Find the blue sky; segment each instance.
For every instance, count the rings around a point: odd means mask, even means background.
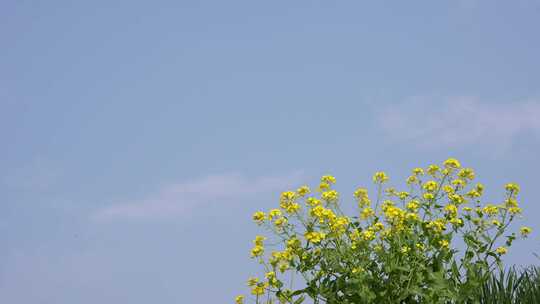
[[[275,205],[280,191],[317,181],[320,175],[330,173],[338,178],[338,190],[351,194],[356,186],[369,184],[373,171],[386,170],[398,187],[411,168],[454,157],[477,170],[478,179],[486,185],[489,199],[496,200],[503,195],[502,185],[510,181],[521,183],[525,223],[540,231],[537,195],[540,139],[540,1],[525,0],[509,1],[462,0],[446,1],[138,1],[2,1],[0,5],[0,137],[3,143],[0,155],[0,303],[104,303],[226,303],[239,292],[245,292],[245,279],[258,269],[248,256],[252,237],[260,232],[249,218],[254,211]],[[521,264],[538,263],[532,252],[540,252],[537,235],[514,246],[506,261]]]

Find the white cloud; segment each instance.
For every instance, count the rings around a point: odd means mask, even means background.
[[[194,180],[172,184],[141,200],[135,200],[131,202],[114,204],[99,210],[95,217],[99,219],[124,218],[147,218],[164,217],[184,215],[202,204],[228,203],[252,197],[259,194],[285,190],[298,185],[305,176],[300,172],[294,172],[285,176],[272,176],[251,178],[238,174],[213,175]]]
[[[454,148],[479,143],[493,145],[492,149],[506,149],[516,137],[524,132],[530,132],[540,136],[540,101],[534,100],[516,103],[493,103],[481,102],[475,98],[465,97],[439,99],[415,98],[399,104],[385,107],[376,113],[376,120],[388,136],[417,146],[431,148],[437,147],[444,148]]]

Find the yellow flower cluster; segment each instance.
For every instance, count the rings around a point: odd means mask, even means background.
[[[370,206],[371,202],[368,196],[368,192],[367,189],[363,188],[358,188],[354,193],[354,197],[357,199],[359,208],[363,208],[369,206]]]
[[[265,236],[256,235],[250,256],[265,266],[265,279],[251,278],[247,282],[251,289],[251,294],[257,297],[280,290],[278,300],[292,303],[287,297],[293,293],[282,288],[283,284],[279,279],[285,271],[312,268],[309,274],[323,278],[331,274],[352,275],[358,280],[382,269],[369,266],[373,258],[377,262],[386,261],[394,255],[403,261],[427,261],[440,253],[448,256],[455,254],[451,247],[454,236],[467,233],[466,246],[477,246],[477,242],[484,245],[489,244],[489,256],[496,259],[508,252],[515,235],[508,236],[505,245],[492,249],[491,245],[499,244],[495,240],[515,217],[523,211],[518,204],[519,185],[510,182],[504,186],[507,192],[502,204],[481,204],[480,199],[485,189],[482,184],[472,184],[477,175],[472,168],[462,168],[458,160],[451,158],[443,162],[442,166],[430,165],[426,168],[415,168],[407,179],[408,191],[400,191],[392,187],[383,189],[382,185],[390,179],[384,171],[376,172],[372,178],[377,190],[376,204],[372,204],[366,188],[357,188],[353,194],[358,206],[358,216],[351,217],[345,216],[338,203],[341,194],[331,188],[337,179],[329,174],[321,177],[319,186],[313,193],[309,187],[304,185],[293,191],[284,191],[279,198],[279,207],[266,212],[256,211],[252,217],[254,222],[261,225],[278,235],[282,248],[273,249],[265,262]],[[345,268],[325,269],[313,267],[337,254],[344,255],[339,257]],[[519,230],[522,237],[527,237],[533,230],[523,225]],[[245,299],[242,294],[235,298],[235,304],[243,304]],[[378,274],[380,278],[389,274]]]
[[[316,232],[312,231],[313,232],[309,232],[305,233],[305,236],[306,240],[310,242],[315,244],[319,243],[323,240],[324,240],[326,236],[324,233],[320,232]]]
[[[254,241],[254,246],[251,251],[251,256],[253,257],[257,257],[261,256],[264,252],[264,247],[263,242],[266,238],[267,237],[257,235]]]
[[[286,191],[288,192],[284,192],[281,194],[280,203],[280,207],[288,213],[292,213],[291,214],[296,212],[300,209],[300,205],[296,202],[297,195],[295,192],[291,191]]]
[[[376,183],[380,183],[381,184],[387,182],[389,178],[385,172],[376,172],[373,177],[373,181]]]

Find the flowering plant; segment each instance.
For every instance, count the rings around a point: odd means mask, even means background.
[[[384,186],[390,178],[383,172],[374,173],[373,180],[377,189],[376,200],[372,201],[365,188],[359,188],[353,193],[359,209],[355,216],[347,216],[341,211],[338,192],[332,188],[337,180],[332,176],[323,176],[314,194],[309,187],[303,186],[295,191],[286,191],[281,194],[279,207],[266,212],[260,211],[254,213],[253,220],[270,231],[276,244],[265,244],[267,237],[257,235],[250,256],[264,266],[265,279],[249,278],[248,285],[251,289],[250,299],[257,303],[301,303],[308,297],[315,303],[469,303],[477,298],[479,289],[495,267],[503,268],[501,258],[519,235],[507,232],[510,224],[522,211],[517,202],[519,186],[513,183],[505,184],[506,194],[501,204],[482,204],[484,185],[472,182],[476,176],[471,168],[463,168],[457,159],[448,159],[441,166],[431,165],[426,168],[415,168],[406,180],[407,192]],[[293,289],[292,278],[295,273],[302,275],[303,288]],[[525,238],[532,230],[528,227],[521,227],[520,235]],[[236,304],[245,303],[245,296],[236,296]],[[460,241],[462,250],[455,248]]]

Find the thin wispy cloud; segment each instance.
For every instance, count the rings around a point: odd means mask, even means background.
[[[495,103],[483,102],[475,98],[467,97],[441,98],[415,98],[399,104],[385,107],[376,112],[376,119],[378,124],[388,136],[395,140],[408,143],[423,148],[457,148],[478,143],[490,145],[491,149],[504,150],[509,147],[516,138],[526,132],[540,136],[540,100],[533,100],[511,103]]]
[[[264,176],[252,178],[237,173],[207,176],[202,178],[171,184],[143,199],[120,203],[110,205],[98,211],[94,216],[98,219],[133,218],[155,218],[185,215],[201,205],[234,203],[265,193],[285,190],[298,185],[304,178],[304,174],[300,172],[293,172],[283,176]]]

